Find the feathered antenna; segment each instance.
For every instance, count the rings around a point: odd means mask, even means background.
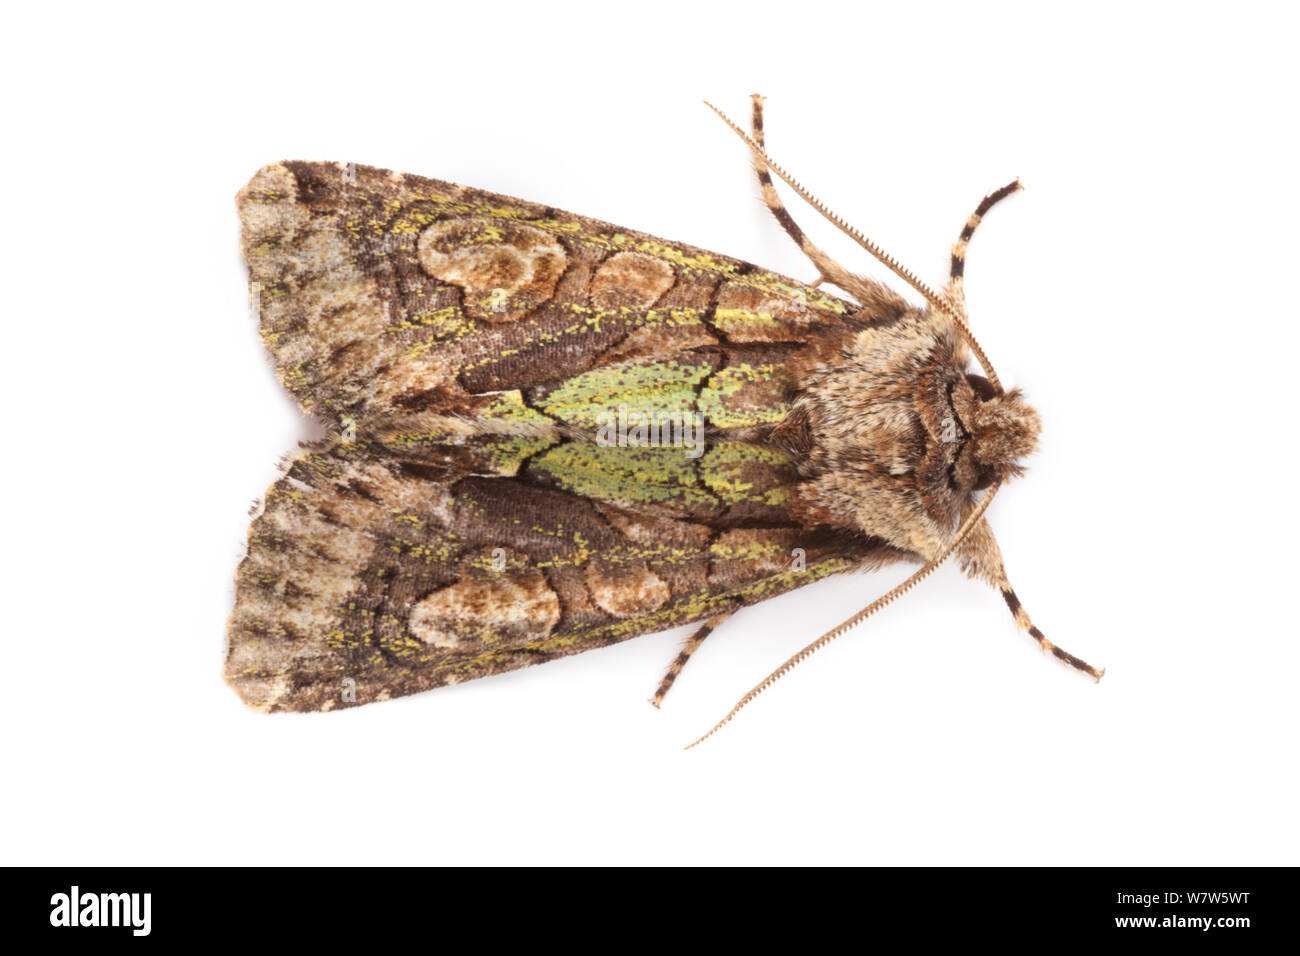
[[[945,300],[933,291],[912,272],[901,264],[874,242],[833,212],[769,157],[765,151],[742,129],[710,102],[705,99],[704,104],[715,112],[749,147],[766,166],[818,212],[912,287],[934,307],[948,315],[960,330],[997,393],[1002,395],[1003,389],[990,361],[974,336],[964,318]]]

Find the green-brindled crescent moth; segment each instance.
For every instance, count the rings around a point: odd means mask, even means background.
[[[968,575],[999,589],[1020,626],[1058,659],[1099,679],[1102,673],[1054,645],[1034,626],[1010,585],[983,509],[1038,441],[1039,417],[1016,390],[1005,391],[969,330],[962,285],[966,246],[987,209],[1020,186],[1014,183],[987,196],[961,230],[946,287],[935,293],[809,195],[763,153],[761,97],[754,100],[750,145],[766,205],[820,273],[811,285],[724,256],[533,203],[430,179],[352,164],[284,162],[262,168],[238,194],[242,240],[263,339],[281,380],[305,410],[331,425],[330,438],[305,448],[269,490],[251,526],[229,626],[226,678],[250,706],[267,711],[323,711],[395,697],[529,665],[691,622],[699,625],[654,693],[656,706],[698,643],[739,609],[831,575],[911,560],[922,565],[907,581],[796,655],[744,698],[722,722],[803,657],[908,589],[954,552]],[[923,295],[918,308],[881,283],[849,272],[813,245],[780,202],[772,171]],[[984,374],[967,369],[973,352]]]

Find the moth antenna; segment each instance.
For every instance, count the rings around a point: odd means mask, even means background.
[[[954,552],[977,525],[1001,486],[995,482],[940,553],[900,584],[846,620],[801,649],[742,697],[725,717],[706,733],[684,749],[691,749],[710,737],[732,720],[739,711],[789,671],[833,640],[862,622],[900,597],[933,572]]]
[[[749,147],[764,164],[819,213],[913,288],[934,307],[949,316],[958,327],[970,346],[990,382],[1000,395],[1003,389],[987,355],[977,341],[965,320],[954,307],[932,290],[913,273],[874,242],[827,207],[780,166],[741,128],[709,101],[705,100],[705,104],[721,118]]]

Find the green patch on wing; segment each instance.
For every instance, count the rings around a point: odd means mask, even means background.
[[[494,439],[489,452],[492,463],[498,474],[508,477],[514,477],[525,460],[555,444],[555,439],[544,435],[524,435],[520,436],[504,436]],[[482,414],[484,418],[502,420],[520,424],[523,428],[541,431],[555,424],[551,419],[525,404],[519,389],[498,395]]]
[[[697,385],[712,373],[712,366],[702,363],[681,363],[672,360],[648,365],[628,365],[596,369],[573,377],[548,394],[539,403],[546,413],[565,422],[593,429],[610,422],[606,416],[616,415],[620,406],[626,406],[629,410],[650,415],[658,413],[683,413],[695,410],[695,392]]]
[[[531,467],[547,475],[568,491],[581,496],[612,503],[665,505],[686,511],[715,510],[719,501],[700,483],[693,461],[678,447],[625,447],[570,443],[552,449],[533,462]]]
[[[713,375],[699,396],[699,408],[709,423],[717,427],[726,428],[779,423],[790,410],[790,386],[782,364],[765,364],[753,365],[743,363],[723,369]]]
[[[784,452],[768,447],[744,443],[731,442],[712,446],[702,459],[701,468],[704,483],[713,494],[726,505],[751,504],[782,506],[788,501],[792,488],[798,477],[794,462]]]

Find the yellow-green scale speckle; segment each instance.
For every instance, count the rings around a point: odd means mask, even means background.
[[[549,414],[563,421],[591,428],[611,424],[606,415],[616,414],[620,405],[625,405],[629,411],[648,414],[666,412],[679,414],[693,411],[695,407],[695,387],[713,371],[707,364],[683,364],[672,360],[659,363],[596,369],[571,378],[540,401],[542,408]]]
[[[572,633],[530,642],[508,652],[489,652],[466,659],[448,661],[434,667],[436,672],[475,671],[493,663],[509,663],[513,652],[553,652],[577,645],[667,629],[689,621],[699,620],[720,612],[734,609],[737,603],[751,604],[802,585],[851,569],[853,562],[842,558],[832,558],[809,564],[805,570],[780,573],[732,590],[713,595],[697,594],[652,614],[578,630]],[[435,657],[431,655],[425,660],[434,661]]]
[[[782,364],[767,364],[753,365],[743,363],[720,370],[713,376],[699,396],[699,409],[710,423],[721,428],[741,427],[780,422],[789,411],[789,383]]]
[[[535,460],[532,467],[556,480],[565,489],[583,497],[615,503],[672,504],[686,509],[716,507],[717,501],[699,482],[692,462],[678,447],[621,447],[571,443],[554,448]]]
[[[705,484],[726,506],[747,502],[775,506],[785,505],[797,476],[793,460],[783,452],[769,447],[737,442],[729,442],[712,446],[701,461],[701,472]]]
[[[793,285],[772,273],[758,270],[738,275],[738,264],[723,261],[707,253],[694,253],[651,239],[636,239],[621,233],[610,234],[585,229],[581,223],[538,218],[518,209],[481,202],[466,202],[431,193],[415,195],[406,205],[392,199],[383,210],[376,210],[382,218],[372,218],[366,223],[376,235],[384,234],[411,235],[423,226],[442,217],[432,214],[427,207],[431,205],[442,213],[451,212],[457,215],[479,215],[527,225],[606,249],[634,250],[668,262],[677,268],[723,277],[732,282],[840,315],[847,311],[843,303],[819,290]],[[354,237],[359,237],[359,224],[354,221],[347,224]]]

